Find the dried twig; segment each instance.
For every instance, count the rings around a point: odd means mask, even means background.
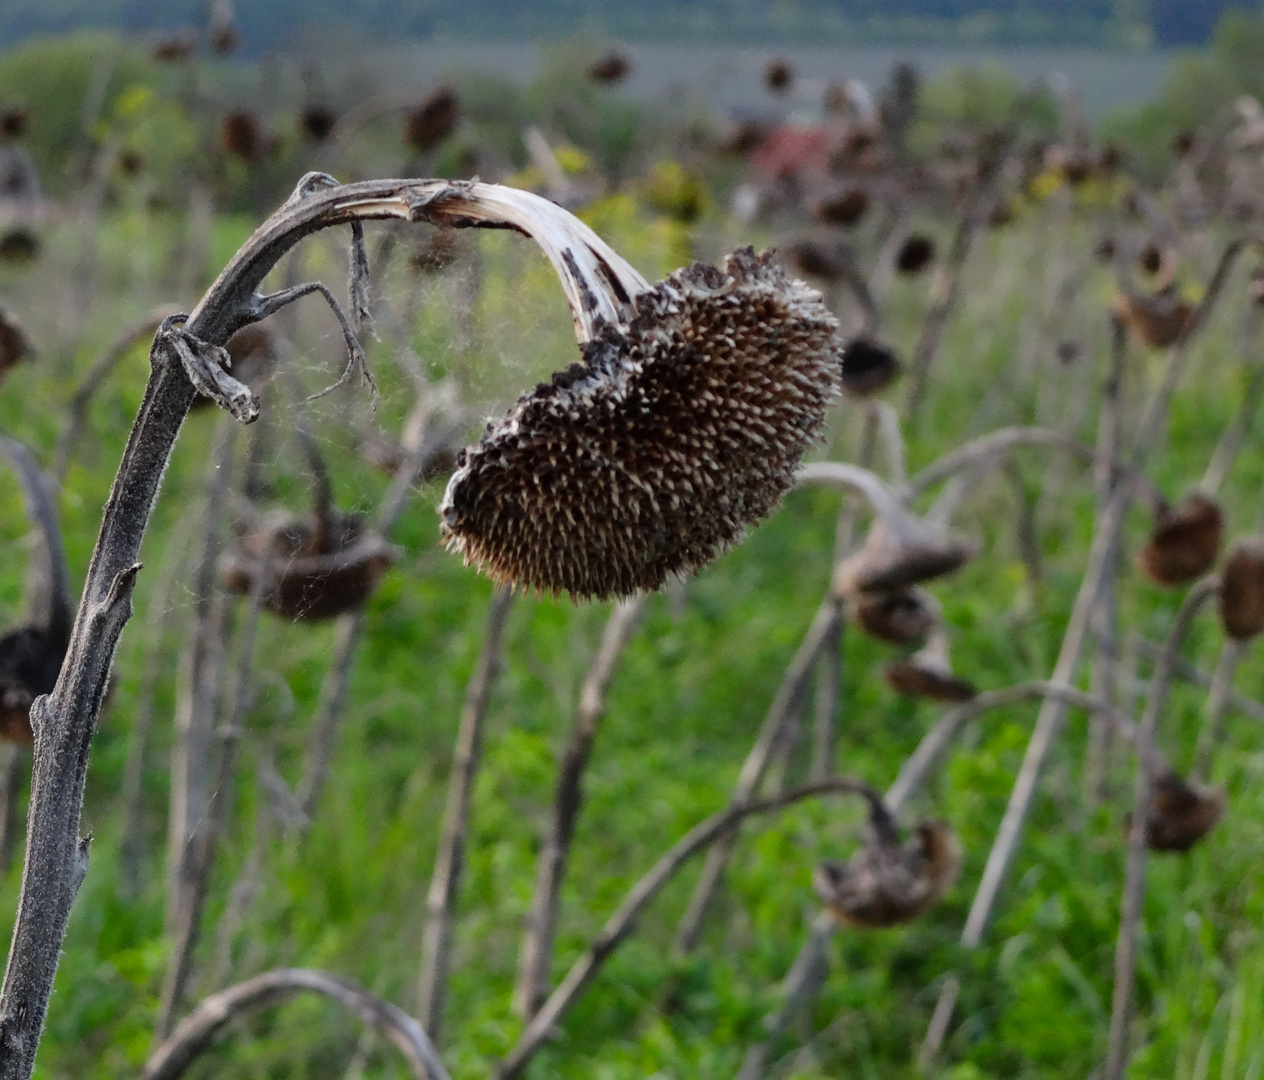
[[[1133,813],[1127,848],[1127,865],[1115,959],[1115,977],[1108,1051],[1103,1073],[1104,1080],[1122,1080],[1128,1061],[1138,933],[1145,890],[1145,870],[1147,858],[1146,831],[1154,774],[1153,769],[1145,767],[1145,751],[1153,744],[1159,718],[1165,706],[1175,657],[1194,618],[1202,606],[1216,595],[1220,584],[1219,576],[1211,575],[1191,587],[1174,619],[1161,656],[1153,673],[1145,710],[1138,726],[1142,760],[1137,770]]]
[[[0,743],[0,877],[6,876],[11,863],[17,839],[17,808],[18,794],[25,754],[21,748],[11,742]]]
[[[734,830],[735,826],[749,816],[779,809],[813,796],[830,793],[855,793],[868,798],[875,797],[868,784],[851,777],[837,777],[788,790],[776,796],[761,800],[736,802],[692,828],[637,882],[588,948],[528,1024],[497,1074],[497,1080],[511,1080],[522,1075],[529,1062],[551,1031],[613,953],[632,931],[636,920],[644,909],[689,859]]]
[[[60,485],[63,481],[76,445],[87,423],[88,410],[92,399],[125,355],[141,343],[151,338],[164,319],[175,313],[175,307],[161,305],[139,321],[122,330],[84,378],[72,397],[67,408],[67,416],[54,447],[52,475]]]
[[[427,915],[423,938],[423,961],[420,980],[420,1019],[435,1041],[441,1043],[452,933],[453,912],[458,896],[463,869],[466,838],[474,785],[481,764],[484,721],[501,663],[504,633],[513,597],[512,589],[501,587],[494,592],[488,614],[487,626],[475,671],[467,687],[461,713],[446,806],[435,865],[427,898]]]
[[[819,991],[828,974],[829,967],[825,950],[838,925],[838,919],[828,910],[821,910],[813,920],[808,932],[808,937],[785,976],[782,988],[782,1001],[776,1010],[765,1018],[763,1026],[767,1037],[749,1047],[735,1080],[764,1080],[774,1041],[784,1034],[791,1021]]]
[[[565,877],[570,848],[582,803],[583,778],[599,726],[606,709],[606,694],[619,659],[638,622],[645,601],[640,596],[616,604],[606,624],[598,652],[583,683],[572,729],[559,766],[549,830],[538,859],[536,883],[520,952],[514,999],[514,1010],[524,1017],[532,1017],[547,996],[561,889]]]
[[[1226,686],[1225,692],[1227,705],[1254,722],[1264,724],[1264,704]],[[1174,675],[1204,689],[1211,690],[1215,684],[1215,673],[1210,674],[1184,658],[1178,656],[1173,663]],[[1162,656],[1162,647],[1136,634],[1131,634],[1126,644],[1140,655],[1155,662]]]
[[[1233,693],[1233,683],[1239,662],[1246,651],[1248,642],[1228,638],[1223,645],[1212,678],[1210,690],[1204,707],[1204,718],[1197,737],[1192,773],[1193,779],[1204,782],[1210,778],[1213,755]]]
[[[822,643],[818,660],[815,693],[815,721],[809,773],[809,779],[814,781],[826,779],[833,774],[837,750],[837,736],[842,710],[843,653],[846,624],[843,600],[832,597],[836,609],[834,620]]]
[[[784,676],[754,745],[742,766],[731,797],[732,805],[746,804],[757,789],[766,767],[789,719],[799,707],[816,659],[824,643],[828,640],[833,622],[838,618],[838,609],[832,596],[827,595],[818,610]],[[723,837],[712,847],[676,933],[674,948],[677,955],[687,955],[696,947],[711,902],[725,871],[738,835],[734,832]]]
[[[150,1058],[141,1075],[141,1080],[176,1080],[211,1043],[224,1026],[239,1017],[271,1006],[297,993],[306,991],[326,996],[359,1016],[402,1051],[416,1080],[449,1080],[448,1074],[421,1026],[406,1013],[347,979],[318,970],[283,968],[265,973],[209,997],[190,1013]]]
[[[151,597],[143,634],[147,644],[132,727],[121,795],[123,824],[120,848],[119,887],[121,896],[135,898],[140,892],[141,866],[146,835],[143,810],[145,765],[155,712],[155,692],[162,666],[169,658],[163,646],[164,631],[168,621],[170,597],[180,573],[187,570],[185,558],[195,528],[201,524],[198,513],[185,516],[168,543],[160,576]]]
[[[261,575],[252,594],[237,637],[238,653],[232,687],[219,733],[219,756],[205,816],[198,823],[191,840],[192,850],[176,914],[175,941],[162,991],[157,1032],[160,1039],[170,1033],[192,969],[193,953],[200,936],[201,919],[219,842],[228,816],[229,803],[233,795],[236,754],[246,713],[253,697],[252,673],[258,624],[274,580],[271,574]]]
[[[222,596],[216,584],[216,564],[224,539],[224,510],[228,494],[235,426],[225,418],[216,434],[202,515],[203,539],[192,582],[192,625],[180,667],[171,758],[167,851],[165,932],[174,934],[188,884],[193,834],[209,803],[211,736],[221,688],[220,677],[226,628]]]
[[[323,680],[308,739],[308,747],[303,772],[294,794],[301,812],[295,823],[303,832],[309,826],[329,772],[346,697],[352,666],[364,626],[364,612],[359,609],[338,615],[331,661]]]
[[[1117,478],[1108,463],[1120,458],[1123,443],[1124,377],[1127,342],[1125,327],[1117,317],[1111,317],[1110,361],[1099,419],[1097,446],[1101,456],[1097,462],[1096,493],[1098,512],[1104,510],[1117,483]],[[1105,567],[1102,585],[1094,618],[1096,645],[1092,660],[1091,683],[1095,694],[1112,702],[1117,692],[1118,611],[1117,580],[1121,553],[1117,544]],[[1090,808],[1104,796],[1113,729],[1096,717],[1091,717],[1083,771],[1084,789]]]

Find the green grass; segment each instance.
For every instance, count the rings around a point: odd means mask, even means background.
[[[420,934],[458,713],[485,623],[491,586],[437,548],[438,482],[419,491],[395,534],[407,553],[372,600],[331,777],[306,840],[295,847],[280,836],[255,773],[267,757],[291,785],[298,779],[333,629],[267,621],[257,659],[268,688],[251,712],[230,825],[216,873],[200,957],[209,959],[232,886],[260,828],[266,829],[259,891],[231,951],[233,980],[281,963],[332,969],[411,1009],[420,965]],[[834,937],[828,983],[779,1050],[778,1077],[908,1077],[943,976],[963,971],[963,993],[941,1076],[964,1079],[1088,1075],[1106,1049],[1130,767],[1120,764],[1109,805],[1087,814],[1079,786],[1087,724],[1075,715],[1054,753],[984,948],[966,957],[956,941],[1036,712],[1033,704],[993,712],[968,730],[913,811],[948,818],[967,847],[964,878],[944,904],[908,929]],[[563,902],[554,974],[559,978],[631,885],[672,841],[723,804],[781,677],[829,581],[838,496],[800,491],[738,548],[690,582],[683,611],[656,597],[622,661],[595,748]],[[190,612],[185,572],[159,640],[146,637],[147,610],[175,528],[196,507],[216,416],[198,412],[182,434],[146,544],[136,611],[117,662],[115,695],[95,741],[84,819],[94,836],[91,871],[74,907],[37,1075],[100,1078],[135,1075],[150,1046],[164,964],[162,869],[171,714],[181,634]],[[535,1078],[727,1078],[736,1071],[817,908],[809,878],[817,859],[847,854],[858,837],[858,808],[842,800],[803,805],[748,827],[698,955],[677,967],[667,954],[694,875],[687,870],[657,900],[533,1066]],[[524,597],[510,614],[506,664],[489,713],[485,764],[477,785],[452,975],[445,1058],[460,1080],[486,1077],[520,1032],[508,1001],[559,749],[608,609]],[[1235,1080],[1264,1071],[1264,791],[1259,729],[1233,716],[1215,770],[1232,797],[1229,818],[1188,856],[1152,859],[1142,938],[1134,1077]],[[908,449],[916,469],[970,434],[1019,421],[1067,422],[1091,440],[1104,365],[1107,276],[1087,262],[1094,233],[1079,220],[1044,228],[1035,218],[1048,207],[989,237],[968,268],[967,301],[952,322],[932,383],[929,412]],[[1041,494],[1046,583],[1032,592],[1017,553],[1010,488],[993,475],[965,503],[958,524],[984,542],[981,558],[934,590],[948,613],[957,668],[984,689],[1049,676],[1092,532],[1092,479],[1040,449],[1021,458],[1026,483]],[[0,270],[0,289],[46,351],[0,388],[0,427],[48,455],[73,384],[119,328],[169,294],[167,264],[181,230],[122,213],[102,223],[102,270],[83,342],[60,348],[67,278],[77,250],[72,225],[54,231],[46,261],[27,271]],[[571,356],[567,315],[544,261],[512,237],[481,239],[485,287],[464,340],[451,280],[425,281],[413,342],[435,373],[452,373],[489,414]],[[301,1000],[232,1030],[190,1075],[263,1078],[343,1077],[360,1035],[353,1021],[318,1002]],[[1173,497],[1198,479],[1242,385],[1241,270],[1173,410],[1154,476]],[[878,675],[892,650],[848,634],[838,768],[885,787],[939,710],[893,697]],[[138,348],[102,393],[61,499],[75,581],[81,581],[108,486],[148,368]],[[120,792],[144,659],[154,648],[166,655],[146,784],[147,855],[143,893],[131,902],[119,896]],[[320,402],[317,423],[342,503],[371,508],[386,486],[350,453],[349,421],[396,429],[410,401],[384,345],[372,349],[385,400],[375,420],[359,391]],[[1161,638],[1180,596],[1148,586],[1126,561],[1120,592],[1124,624]],[[25,561],[17,487],[2,475],[0,603],[16,611]],[[299,316],[300,372],[315,390],[340,363],[332,320],[315,305]],[[1264,458],[1252,438],[1224,493],[1231,533],[1249,530],[1257,519]],[[1177,764],[1189,761],[1203,695],[1181,685],[1161,723],[1160,742]],[[1085,283],[1065,309],[1045,313],[1044,249],[1061,234]],[[926,303],[927,281],[896,282],[886,334],[907,353]],[[1040,357],[984,422],[975,416],[987,392],[1015,363],[1037,317],[1048,322]],[[618,214],[608,224],[641,266],[654,267],[668,234]],[[306,496],[294,446],[275,437],[276,492],[295,508]],[[855,457],[862,411],[841,404],[823,455]],[[341,254],[321,239],[306,247],[304,275],[342,280]],[[1199,621],[1185,653],[1210,668],[1221,641],[1213,617]],[[252,225],[236,218],[215,222],[213,256],[222,263]],[[1077,366],[1058,368],[1048,342],[1073,335],[1087,347]],[[1130,394],[1155,383],[1157,359],[1130,355]],[[1264,698],[1257,645],[1237,679],[1242,692]],[[379,1045],[364,1076],[403,1077],[400,1061]],[[15,865],[0,888],[0,913],[13,912],[20,875]],[[413,287],[401,271],[377,283],[392,304]],[[667,981],[677,986],[675,1009],[660,1008]],[[1135,514],[1128,532],[1134,544],[1147,523]]]

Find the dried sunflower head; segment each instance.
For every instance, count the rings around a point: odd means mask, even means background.
[[[656,589],[672,575],[696,570],[740,540],[748,524],[770,513],[793,482],[796,465],[818,431],[838,383],[837,324],[818,294],[748,248],[729,256],[723,269],[697,263],[650,287],[589,232],[583,245],[568,246],[542,229],[532,232],[563,272],[581,344],[581,360],[521,397],[509,414],[462,454],[441,506],[443,542],[500,582],[517,582],[547,593],[602,598]],[[582,271],[573,251],[579,249],[595,272]],[[550,249],[562,243],[560,258]]]
[[[1257,537],[1245,537],[1236,541],[1226,559],[1221,573],[1222,582],[1219,594],[1219,606],[1222,624],[1227,635],[1236,641],[1247,641],[1264,631],[1264,539]]]

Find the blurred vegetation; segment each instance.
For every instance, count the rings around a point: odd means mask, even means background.
[[[239,6],[239,18],[248,36],[262,48],[276,48],[293,41],[295,30],[355,35],[362,44],[381,37],[457,35],[481,39],[518,37],[551,38],[585,29],[653,40],[668,37],[757,43],[772,35],[806,41],[860,41],[1071,44],[1136,48],[1158,40],[1164,46],[1203,44],[1215,15],[1230,6],[1230,0],[1181,5],[1174,0],[1045,0],[1037,5],[1025,0],[800,0],[794,3],[751,3],[746,0],[646,0],[634,5],[595,0],[579,5],[561,0],[483,0],[457,5],[422,0],[406,5],[389,5],[370,0],[305,0],[261,0]],[[0,42],[17,40],[24,35],[70,30],[87,24],[126,30],[158,24],[171,28],[194,21],[206,10],[191,2],[156,6],[147,0],[93,0],[89,6],[64,0],[8,0],[0,14]]]

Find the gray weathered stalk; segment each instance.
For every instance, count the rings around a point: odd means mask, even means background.
[[[514,1010],[527,1019],[534,1015],[548,994],[560,898],[575,828],[583,802],[583,779],[598,728],[606,708],[606,694],[621,655],[635,629],[645,601],[642,596],[620,602],[610,614],[595,659],[583,683],[570,736],[559,767],[549,830],[538,859],[536,885],[521,947],[514,999]]]
[[[131,599],[143,538],[174,443],[197,390],[194,381],[245,421],[258,413],[249,391],[224,372],[219,353],[235,330],[263,319],[312,289],[304,286],[265,297],[257,291],[282,256],[305,237],[320,230],[358,220],[395,219],[457,226],[507,227],[525,232],[532,219],[519,197],[514,205],[493,185],[410,180],[375,180],[340,186],[322,174],[308,174],[291,197],[244,243],[184,323],[164,321],[151,350],[151,374],[106,506],[63,667],[52,694],[37,699],[30,710],[35,744],[24,870],[12,940],[0,994],[0,1080],[28,1080],[32,1072],[71,905],[87,870],[89,841],[78,836],[89,748],[119,638],[131,612]],[[557,249],[555,264],[577,313],[585,284]],[[598,258],[591,249],[571,253],[591,270]],[[350,348],[352,372],[363,360]]]
[[[1126,1071],[1129,1054],[1138,938],[1145,892],[1147,854],[1146,827],[1155,771],[1146,766],[1146,751],[1154,744],[1159,719],[1165,707],[1175,659],[1190,626],[1201,607],[1218,593],[1220,577],[1213,575],[1203,579],[1191,587],[1174,619],[1159,660],[1154,669],[1145,710],[1138,725],[1139,760],[1136,775],[1132,818],[1127,847],[1126,872],[1115,958],[1115,974],[1108,1051],[1103,1073],[1104,1080],[1121,1080]]]
[[[427,898],[427,915],[423,938],[423,961],[420,980],[420,1020],[433,1039],[441,1044],[454,912],[464,865],[464,856],[474,785],[481,765],[484,723],[502,660],[504,635],[514,591],[502,585],[494,591],[488,614],[486,631],[474,673],[468,685],[460,717],[455,752],[435,866]]]

